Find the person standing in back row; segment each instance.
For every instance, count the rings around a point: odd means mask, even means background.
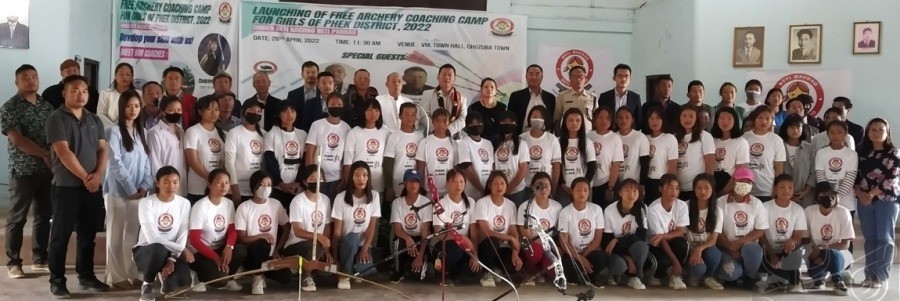
[[[573,66],[568,72],[571,89],[561,92],[557,98],[555,109],[552,110],[554,119],[558,124],[553,127],[562,130],[562,125],[565,121],[562,118],[564,112],[571,108],[577,108],[582,112],[582,116],[586,123],[591,123],[589,119],[597,102],[597,97],[593,93],[585,89],[586,69],[580,66]]]
[[[626,107],[631,113],[633,120],[642,120],[641,101],[641,95],[627,89],[630,83],[632,71],[630,66],[623,64],[618,64],[614,69],[613,79],[615,83],[614,89],[601,93],[598,99],[597,107],[605,106],[611,108],[614,113],[621,107]],[[641,124],[639,123],[634,123],[633,130],[641,130]],[[619,131],[618,126],[614,124],[612,130]]]
[[[508,109],[516,114],[517,118],[516,123],[522,126],[522,132],[529,131],[526,127],[528,119],[526,113],[530,113],[535,106],[542,106],[550,113],[544,118],[549,119],[554,116],[553,111],[556,106],[556,97],[551,93],[541,88],[541,84],[543,79],[543,70],[541,65],[533,64],[527,67],[525,76],[527,88],[511,93],[508,104]],[[550,125],[554,124],[552,119],[545,122]],[[554,125],[548,128],[555,128]]]

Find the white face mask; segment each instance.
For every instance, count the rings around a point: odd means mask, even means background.
[[[538,119],[536,118],[534,119],[530,119],[530,124],[532,129],[533,128],[544,129],[545,123],[546,122],[542,119]]]
[[[734,192],[738,195],[742,196],[747,195],[749,194],[751,190],[753,185],[750,183],[740,182],[736,182],[734,188]]]
[[[270,186],[267,187],[261,186],[259,187],[258,187],[255,193],[255,196],[261,199],[268,199],[272,191],[272,187]]]
[[[746,91],[746,94],[751,98],[757,100],[760,98],[761,94],[761,92],[760,91],[756,91],[750,90],[752,91]]]

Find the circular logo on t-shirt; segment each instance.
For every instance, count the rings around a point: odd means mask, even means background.
[[[285,144],[285,151],[287,156],[297,156],[299,153],[299,149],[300,149],[299,145],[300,144],[295,141],[287,141]]]
[[[162,213],[158,218],[157,223],[158,221],[158,230],[163,233],[166,233],[170,231],[174,222],[172,215],[168,213]]]
[[[627,235],[631,234],[633,226],[632,221],[631,222],[630,220],[624,223],[623,223],[621,231],[623,235]]]
[[[358,225],[362,224],[365,222],[366,216],[366,211],[364,208],[360,207],[356,207],[353,211],[352,215],[354,219],[354,223]]]
[[[629,154],[629,148],[628,146],[623,144],[623,156],[626,158],[628,158]]]
[[[210,151],[214,154],[218,154],[222,149],[220,141],[216,139],[210,138],[208,141],[208,146],[210,147]]]
[[[221,214],[216,214],[216,215],[213,220],[214,230],[216,232],[221,232],[225,230],[225,219],[223,215]]]
[[[786,218],[780,217],[776,219],[775,224],[775,229],[778,234],[786,234],[789,223]]]
[[[481,159],[482,162],[487,163],[489,160],[489,155],[488,151],[482,148],[479,148],[478,150],[478,154]]]
[[[259,231],[263,233],[268,233],[272,228],[272,221],[271,217],[267,214],[262,214],[258,219],[258,221]]]
[[[413,143],[408,143],[405,148],[405,152],[407,157],[409,158],[413,158],[416,156],[417,152],[417,144]]]
[[[735,223],[738,228],[743,228],[747,226],[748,224],[748,216],[746,212],[742,211],[737,211],[733,216]]]
[[[312,223],[313,228],[318,228],[322,226],[324,222],[325,217],[323,213],[320,211],[313,211],[310,218]]]
[[[829,170],[833,172],[838,172],[841,170],[842,166],[842,159],[837,157],[832,157],[828,162]]]
[[[496,215],[494,218],[492,223],[494,231],[499,232],[504,231],[506,228],[506,221],[504,216],[500,215]]]
[[[463,217],[462,213],[458,211],[455,211],[451,213],[451,218],[454,224],[457,225],[461,224],[463,221]]]
[[[649,157],[652,158],[653,158],[653,157],[655,153],[656,147],[654,145],[650,145],[649,148]]]
[[[261,141],[255,139],[250,141],[250,149],[252,154],[254,155],[258,155],[262,154],[263,150],[263,145]]]
[[[403,222],[404,228],[409,231],[415,230],[417,228],[418,224],[418,218],[415,213],[410,212],[404,217]]]
[[[705,232],[706,226],[706,222],[705,218],[698,218],[697,221],[698,222],[697,225],[699,226],[696,228],[702,232]]]
[[[509,153],[509,148],[503,147],[499,149],[498,150],[496,154],[496,155],[498,162],[507,162],[509,159],[510,151]]]
[[[568,161],[574,161],[578,158],[579,152],[577,148],[573,146],[570,146],[566,148],[565,156]]]
[[[715,160],[717,161],[723,161],[727,153],[727,150],[724,148],[717,148],[715,152]]]
[[[550,228],[551,226],[551,222],[547,219],[540,219],[540,223],[541,229],[546,230]]]
[[[369,154],[376,154],[378,151],[380,144],[378,140],[376,139],[369,139],[366,144],[366,149]]]
[[[339,145],[340,141],[340,136],[334,133],[329,133],[326,138],[327,146],[330,148],[335,148]]]
[[[450,152],[449,154],[449,150],[443,147],[441,147],[436,150],[436,160],[442,163],[448,161]]]
[[[579,234],[584,237],[588,236],[591,232],[591,221],[587,219],[582,219],[578,222],[578,226]]]
[[[601,152],[603,147],[601,143],[599,142],[594,142],[593,145],[594,143],[595,154],[599,155]]]
[[[532,146],[529,151],[529,153],[531,160],[540,160],[542,157],[542,148],[539,146]]]
[[[684,156],[688,147],[688,143],[686,142],[680,142],[678,146],[679,157],[680,156]]]
[[[669,224],[668,225],[668,231],[670,232],[674,230],[675,230],[675,224],[674,220],[670,220]]]
[[[755,143],[750,146],[750,154],[755,157],[758,157],[762,155],[765,150],[765,146],[761,143]]]
[[[831,225],[832,224],[826,224],[821,227],[820,233],[822,237],[822,240],[825,242],[831,241],[833,237],[833,229]]]

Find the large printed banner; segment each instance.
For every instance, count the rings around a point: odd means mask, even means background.
[[[199,97],[212,93],[212,78],[216,73],[225,72],[235,76],[237,69],[236,44],[237,38],[237,21],[232,19],[237,7],[237,1],[221,0],[118,0],[115,6],[114,43],[113,56],[117,63],[127,62],[133,65],[135,82],[140,85],[147,81],[161,81],[163,70],[170,66],[180,67],[185,71],[183,90]]]
[[[801,94],[809,94],[815,101],[810,114],[816,116],[822,117],[824,111],[831,107],[834,98],[840,96],[852,97],[852,71],[848,70],[776,70],[774,71],[751,71],[747,73],[747,79],[758,79],[763,85],[764,93],[773,88],[781,89],[785,95],[786,99],[791,99]]]
[[[555,94],[571,88],[568,75],[569,70],[577,65],[586,68],[585,89],[598,95],[613,88],[615,84],[612,79],[613,75],[612,71],[615,65],[611,50],[604,49],[542,45],[538,48],[538,63],[544,70],[544,76],[542,84],[542,88]]]
[[[454,64],[457,74],[456,85],[461,92],[472,98],[478,93],[481,81],[489,76],[496,81],[500,98],[504,101],[512,91],[523,88],[524,70],[526,66],[526,17],[478,12],[403,8],[385,8],[321,5],[297,3],[265,3],[244,1],[241,8],[240,50],[239,65],[241,97],[249,97],[252,93],[252,75],[258,71],[268,73],[272,82],[271,93],[284,98],[287,92],[302,85],[301,64],[305,61],[315,61],[322,70],[336,74],[336,86],[343,93],[352,82],[355,71],[365,69],[371,73],[371,85],[384,94],[386,78],[392,72],[399,72],[405,80],[403,93],[420,100],[422,92],[436,85],[438,68],[445,63]]]

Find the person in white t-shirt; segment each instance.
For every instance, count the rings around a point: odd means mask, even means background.
[[[383,127],[382,111],[379,102],[373,99],[363,101],[362,106],[357,110],[363,110],[364,114],[364,119],[362,124],[351,129],[347,135],[344,151],[342,175],[344,184],[348,183],[350,178],[349,171],[349,167],[353,162],[362,161],[368,164],[371,172],[372,188],[376,191],[383,195],[385,190],[384,159],[387,139],[390,132],[388,129]]]
[[[765,259],[763,263],[764,268],[779,279],[774,280],[778,282],[789,282],[788,290],[793,293],[802,293],[806,291],[800,283],[800,269],[805,251],[802,245],[802,240],[805,236],[808,227],[803,207],[792,200],[794,193],[792,176],[786,174],[782,174],[775,177],[774,184],[774,200],[765,204],[768,215],[770,227],[761,238],[765,251]]]
[[[678,168],[677,175],[681,189],[681,193],[678,199],[688,199],[693,195],[692,188],[692,181],[700,173],[712,174],[715,169],[715,144],[711,135],[707,132],[703,130],[702,126],[698,123],[699,109],[693,106],[683,106],[680,115],[680,126],[675,127],[675,136],[678,141]]]
[[[270,198],[272,187],[271,179],[263,171],[259,170],[250,175],[249,186],[255,194],[247,201],[239,205],[235,214],[235,227],[238,237],[238,242],[247,246],[247,256],[243,266],[246,271],[258,270],[264,262],[272,258],[279,258],[288,235],[279,235],[279,231],[289,231],[289,218],[281,203],[274,199]],[[251,294],[260,295],[264,293],[265,281],[261,273],[253,275],[251,285]],[[290,274],[288,270],[277,270],[268,277],[283,283],[290,280]]]
[[[718,208],[717,203],[713,198],[714,192],[714,178],[706,174],[700,174],[693,180],[694,195],[688,203],[688,209],[689,225],[687,226],[686,237],[690,246],[690,252],[687,260],[688,270],[688,282],[690,286],[698,286],[702,279],[703,285],[714,290],[723,290],[724,286],[714,278],[721,263],[722,253],[716,246],[717,239],[722,232],[723,220],[722,211]]]
[[[858,165],[859,157],[857,153],[849,147],[845,145],[843,140],[848,132],[846,123],[839,121],[833,121],[827,124],[826,131],[829,141],[829,145],[817,151],[815,159],[815,173],[817,182],[827,181],[835,185],[840,196],[840,205],[851,211],[851,214],[855,213],[856,207],[856,199],[854,186],[858,172]]]
[[[827,134],[827,128],[829,123],[836,121],[846,122],[846,118],[843,114],[843,110],[837,107],[833,107],[827,109],[823,115],[825,121],[820,124],[824,128],[819,132],[811,137],[811,142],[817,151],[831,144],[831,139]],[[849,147],[852,150],[856,150],[857,142],[849,132],[842,138],[845,146]]]
[[[141,226],[139,238],[134,250],[133,258],[136,266],[143,275],[143,283],[141,289],[141,299],[152,300],[154,296],[153,285],[159,275],[162,283],[160,293],[164,294],[173,293],[176,288],[190,284],[191,280],[189,264],[194,262],[194,253],[184,249],[187,245],[191,210],[188,200],[178,195],[180,177],[177,169],[170,166],[165,166],[156,171],[156,185],[157,193],[140,200],[138,212],[139,222]]]
[[[508,185],[508,181],[502,171],[492,171],[486,181],[487,187],[486,195],[476,202],[474,213],[475,222],[479,231],[478,236],[482,239],[477,247],[479,259],[487,266],[491,268],[500,268],[513,276],[524,267],[520,255],[521,246],[519,240],[520,236],[515,225],[517,208],[514,203],[505,197]],[[495,287],[495,282],[491,273],[484,273],[481,279],[481,285],[487,287]]]
[[[644,130],[649,143],[649,156],[647,176],[640,180],[644,191],[643,203],[650,204],[661,197],[661,193],[657,187],[660,187],[659,180],[663,174],[675,174],[677,171],[677,164],[679,156],[679,144],[677,139],[673,135],[663,132],[667,125],[665,123],[665,116],[661,108],[654,106],[646,113],[648,126]]]
[[[581,285],[586,285],[595,280],[601,271],[607,268],[610,255],[600,248],[605,226],[603,212],[599,205],[589,202],[590,182],[586,177],[578,177],[573,179],[570,189],[572,193],[572,203],[561,210],[558,221],[563,268],[566,273],[566,277],[573,283]]]
[[[742,137],[747,140],[749,146],[750,162],[749,167],[754,173],[756,181],[750,194],[765,203],[771,200],[773,195],[772,184],[775,176],[783,173],[783,167],[786,160],[786,154],[783,140],[776,134],[771,131],[774,119],[774,110],[768,106],[758,106],[749,116],[750,120],[753,120],[753,130],[746,132]]]
[[[513,111],[506,111],[501,114],[499,121],[499,131],[501,136],[500,141],[494,144],[495,154],[495,159],[494,168],[503,172],[509,181],[509,186],[506,197],[509,199],[517,206],[525,202],[527,196],[525,179],[528,172],[528,164],[529,160],[528,151],[528,144],[520,138],[518,131],[519,127],[516,123],[517,117]]]
[[[808,262],[808,273],[814,281],[812,289],[821,290],[825,288],[825,276],[830,273],[834,291],[837,295],[844,296],[848,295],[848,288],[843,279],[843,273],[853,261],[852,255],[848,248],[855,237],[851,212],[846,208],[839,204],[841,196],[833,182],[822,181],[816,184],[815,193],[818,205],[814,205],[805,209],[808,228],[807,236],[810,240]]]
[[[371,176],[368,164],[362,161],[356,161],[350,167],[351,179],[346,190],[341,192],[336,196],[332,210],[331,216],[333,220],[333,240],[335,244],[331,249],[333,257],[338,260],[340,269],[344,272],[351,274],[358,273],[363,276],[370,275],[375,272],[373,264],[371,248],[375,239],[376,230],[381,213],[381,196],[372,189]],[[339,277],[338,289],[350,289],[349,277]]]
[[[750,195],[754,181],[754,174],[748,167],[738,167],[732,176],[735,182],[734,188],[730,194],[720,197],[717,201],[717,205],[723,212],[723,225],[722,232],[717,241],[717,245],[722,252],[722,264],[719,272],[718,279],[726,281],[735,281],[743,276],[746,285],[753,285],[760,278],[759,271],[763,258],[763,251],[758,241],[769,227],[767,211],[760,200]]]
[[[196,103],[197,110],[200,114],[200,122],[187,129],[184,138],[184,158],[189,168],[187,188],[187,198],[193,205],[202,198],[208,185],[207,179],[211,170],[222,167],[225,132],[214,124],[219,117],[219,107],[217,102],[210,97]]]
[[[459,169],[452,169],[447,172],[445,180],[448,193],[438,201],[432,218],[433,229],[436,233],[448,226],[458,228],[452,234],[436,236],[436,242],[433,248],[434,252],[436,274],[443,273],[447,281],[446,285],[450,285],[463,274],[475,277],[481,273],[481,268],[469,233],[469,229],[472,223],[471,212],[474,211],[475,201],[466,195],[464,191],[466,184],[465,178]]]
[[[592,113],[592,118],[594,131],[588,132],[586,136],[593,142],[593,147],[595,151],[597,166],[597,171],[594,175],[592,182],[592,202],[606,208],[614,199],[613,193],[619,180],[619,175],[621,166],[624,159],[622,143],[620,136],[612,131],[612,120],[613,114],[611,109],[602,105]]]
[[[233,202],[237,205],[253,197],[255,193],[249,182],[252,174],[262,170],[263,153],[265,148],[265,132],[260,124],[264,107],[259,101],[248,101],[243,104],[242,109],[243,123],[229,131],[226,137],[224,151],[224,166],[231,176],[232,181],[231,196]]]
[[[332,234],[331,201],[319,190],[323,182],[320,179],[317,165],[313,164],[305,167],[301,170],[301,174],[298,178],[301,184],[302,192],[295,196],[290,205],[289,214],[291,225],[291,231],[281,254],[285,256],[301,256],[308,260],[321,260],[332,265],[335,261],[330,251]],[[311,275],[305,275],[302,280],[301,290],[306,291],[316,291],[315,283]],[[312,255],[313,239],[317,245],[316,253]]]
[[[610,255],[609,274],[615,276],[623,273],[629,278],[627,284],[631,288],[641,290],[647,288],[641,281],[646,260],[649,253],[649,246],[647,242],[647,208],[642,203],[638,202],[640,194],[640,185],[635,179],[625,179],[621,184],[619,190],[620,201],[614,202],[604,210],[604,222],[605,220],[603,247],[606,253]]]
[[[400,115],[399,129],[393,131],[389,134],[385,148],[384,156],[385,192],[385,199],[393,200],[404,190],[403,186],[398,184],[402,182],[405,171],[411,169],[416,169],[416,157],[419,149],[417,144],[424,138],[422,132],[416,131],[415,126],[418,108],[412,102],[407,102],[400,105]]]
[[[528,115],[527,123],[529,131],[521,134],[520,137],[529,145],[528,154],[529,158],[528,163],[528,172],[525,178],[525,183],[531,183],[535,175],[540,172],[548,173],[551,177],[551,195],[556,195],[558,185],[560,177],[561,154],[559,138],[552,133],[552,122],[545,121],[545,116],[549,116],[547,109],[542,105],[537,105],[531,109]],[[532,198],[533,193],[532,187],[526,187],[526,199]]]
[[[561,205],[565,207],[572,203],[572,193],[571,188],[573,180],[579,177],[583,177],[588,180],[589,185],[597,170],[596,155],[592,140],[586,137],[584,118],[582,114],[582,110],[575,108],[571,108],[563,114],[562,124],[563,123],[559,139],[560,148],[563,155],[561,167],[562,175],[558,186],[557,199]]]
[[[552,228],[556,227],[559,213],[562,208],[560,204],[550,198],[551,186],[551,176],[545,172],[538,172],[533,178],[531,185],[534,194],[533,198],[520,205],[516,217],[516,225],[521,236],[531,241],[529,252],[521,252],[524,272],[531,274],[545,272],[537,278],[554,276],[546,268],[551,264],[549,254],[546,254],[541,242],[534,231],[544,231],[552,235]],[[534,280],[530,280],[524,285],[534,285]],[[528,246],[522,246],[523,250]]]
[[[301,182],[300,177],[300,172],[302,168],[307,135],[305,131],[294,127],[297,115],[294,106],[289,102],[280,102],[278,106],[278,118],[271,129],[265,135],[265,151],[263,155],[265,165],[264,169],[271,178],[273,182],[272,198],[278,199],[290,214],[290,205],[293,199],[300,191]]]
[[[457,158],[456,143],[450,136],[448,129],[449,112],[447,110],[438,108],[432,115],[433,134],[432,134],[418,142],[416,156],[416,169],[427,178],[439,179],[443,179],[447,177],[449,171],[455,168],[458,160]],[[437,191],[440,195],[445,195],[448,191],[446,182],[439,180],[434,180]]]
[[[731,180],[731,175],[738,166],[748,167],[750,159],[749,143],[742,137],[742,133],[738,125],[738,116],[734,108],[723,106],[716,112],[715,121],[712,127],[711,134],[714,139],[716,168],[714,172],[715,182],[715,191],[717,195],[724,195],[730,193],[734,184]]]
[[[787,160],[784,165],[784,173],[792,176],[794,184],[794,193],[793,200],[797,202],[804,208],[809,206],[814,203],[811,191],[816,182],[814,168],[816,150],[809,141],[810,133],[805,132],[803,118],[799,115],[794,114],[787,117],[782,123],[779,135],[783,139],[786,151],[785,150]]]
[[[235,274],[243,264],[247,253],[246,245],[237,245],[237,234],[234,223],[235,215],[235,209],[232,202],[224,196],[230,191],[230,177],[226,170],[219,168],[208,171],[208,195],[194,204],[190,215],[189,250],[195,253],[195,261],[190,265],[200,283]],[[231,291],[239,291],[243,288],[232,279],[224,284],[224,289]]]
[[[661,177],[660,181],[662,197],[648,207],[647,220],[650,238],[648,240],[650,254],[654,256],[658,264],[654,277],[660,278],[668,276],[668,287],[678,290],[682,290],[687,288],[682,278],[683,266],[687,263],[688,251],[688,243],[685,237],[685,230],[689,223],[687,203],[679,199],[679,180],[676,175],[666,174]]]
[[[621,165],[620,171],[622,179],[632,179],[636,181],[640,181],[646,177],[649,170],[650,150],[649,139],[639,131],[633,129],[634,119],[632,112],[628,107],[622,106],[616,112],[616,124],[618,128],[618,133],[623,145],[623,161]]]
[[[342,162],[347,136],[351,128],[347,123],[341,120],[344,109],[344,105],[340,94],[334,93],[327,96],[327,104],[328,117],[314,121],[310,127],[306,143],[305,160],[306,165],[316,164],[320,166],[324,183],[320,190],[332,200],[340,190]],[[321,157],[321,162],[316,161]],[[316,147],[320,147],[318,152]]]
[[[391,206],[391,223],[395,239],[392,243],[396,246],[397,250],[409,249],[405,252],[398,254],[395,261],[400,270],[392,271],[390,281],[397,284],[408,275],[416,275],[415,278],[421,278],[426,268],[427,241],[421,241],[430,235],[432,226],[433,208],[429,199],[424,196],[425,190],[421,187],[422,177],[416,169],[409,169],[404,172],[403,189],[400,197],[394,200]]]
[[[466,126],[464,130],[467,135],[459,140],[458,149],[457,147],[458,162],[461,166],[468,183],[466,190],[467,195],[474,198],[479,198],[485,195],[485,184],[489,175],[494,168],[494,148],[490,140],[480,137],[484,130],[484,123],[482,115],[476,111],[472,111],[466,118]]]
[[[147,137],[148,143],[150,150],[150,156],[151,173],[156,171],[165,166],[171,166],[176,168],[180,174],[187,174],[182,142],[184,135],[184,131],[181,126],[182,122],[182,117],[181,113],[182,107],[181,100],[177,97],[164,97],[160,102],[159,107],[164,115],[160,122],[155,126],[147,131]],[[186,188],[189,184],[188,178],[182,179],[183,184],[179,186],[178,194],[181,196],[186,196]]]

